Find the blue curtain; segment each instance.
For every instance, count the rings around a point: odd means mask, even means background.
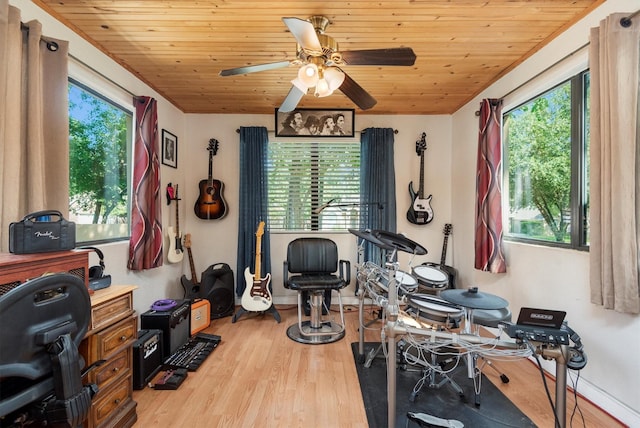
[[[367,128],[361,132],[361,205],[362,211],[360,229],[383,230],[396,233],[396,195],[394,157],[394,130],[390,128]],[[374,245],[367,242],[364,249],[364,260],[370,260],[376,262],[381,261],[382,250]]]
[[[260,276],[264,277],[271,269],[269,226],[267,220],[268,191],[266,170],[268,142],[268,135],[266,127],[240,127],[239,173],[239,212],[236,295],[242,296],[246,286],[243,273],[248,266],[254,275],[256,242],[256,231],[261,220],[266,222],[261,248],[262,255]]]

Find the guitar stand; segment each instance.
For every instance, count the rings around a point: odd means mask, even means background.
[[[270,313],[279,324],[281,321],[280,315],[275,306],[271,305],[266,311],[248,311],[241,307],[238,310],[232,317],[232,323],[235,323],[243,314],[247,314],[251,313],[260,314]]]

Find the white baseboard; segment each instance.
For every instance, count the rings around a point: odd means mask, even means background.
[[[578,384],[578,390],[579,394],[589,401],[629,427],[640,427],[640,413],[620,402],[598,387],[581,377]]]

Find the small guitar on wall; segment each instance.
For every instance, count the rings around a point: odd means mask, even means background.
[[[194,209],[196,216],[205,220],[213,220],[222,218],[227,214],[227,209],[223,194],[223,183],[219,180],[213,178],[213,173],[212,166],[213,158],[217,153],[219,142],[214,139],[210,139],[208,147],[209,154],[208,179],[200,181],[199,186],[200,191],[198,199],[195,204]]]
[[[449,236],[452,231],[452,224],[446,223],[443,230],[444,235],[442,252],[439,266],[442,270],[446,272],[449,278],[449,288],[456,288],[455,285],[457,273],[456,269],[450,266],[446,265],[446,259],[448,243]]]
[[[430,204],[431,203],[432,195],[430,195],[426,198],[424,198],[424,152],[426,149],[426,133],[422,133],[421,139],[416,142],[416,152],[420,157],[420,178],[419,189],[417,193],[413,190],[413,182],[409,182],[409,191],[412,203],[407,213],[407,218],[411,223],[421,225],[428,224],[433,220],[434,214]]]
[[[192,254],[191,243],[191,234],[187,233],[185,236],[183,247],[186,248],[188,256],[191,274],[191,280],[187,279],[185,275],[182,275],[180,279],[181,284],[184,290],[184,299],[194,300],[200,297],[200,282],[198,281]]]
[[[170,196],[170,200],[175,201],[176,207],[176,227],[175,231],[170,225],[167,229],[167,235],[169,239],[169,249],[167,253],[168,262],[173,263],[178,263],[183,260],[182,237],[179,226],[179,205],[178,186],[177,184],[172,188],[169,184],[167,191]],[[173,190],[170,191],[169,188]]]
[[[265,277],[261,279],[261,242],[264,231],[265,222],[261,221],[257,229],[256,234],[255,268],[253,275],[248,267],[245,269],[244,274],[246,287],[241,298],[241,304],[244,309],[248,311],[260,312],[268,310],[273,305],[272,296],[269,287],[271,279],[271,274],[267,273]]]

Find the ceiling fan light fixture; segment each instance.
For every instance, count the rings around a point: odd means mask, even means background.
[[[319,71],[317,65],[311,63],[308,64],[304,65],[299,69],[298,74],[298,80],[304,85],[308,88],[315,87],[319,79]]]
[[[330,90],[332,92],[339,88],[345,80],[345,74],[336,67],[327,67],[324,71],[324,78],[327,82]]]
[[[325,97],[330,95],[334,92],[330,88],[329,84],[325,78],[321,78],[323,79],[319,79],[318,83],[317,83],[315,88],[314,95],[317,97]]]
[[[296,79],[291,80],[292,85],[296,87],[297,89],[306,94],[308,90],[308,87],[298,78],[294,78]]]

